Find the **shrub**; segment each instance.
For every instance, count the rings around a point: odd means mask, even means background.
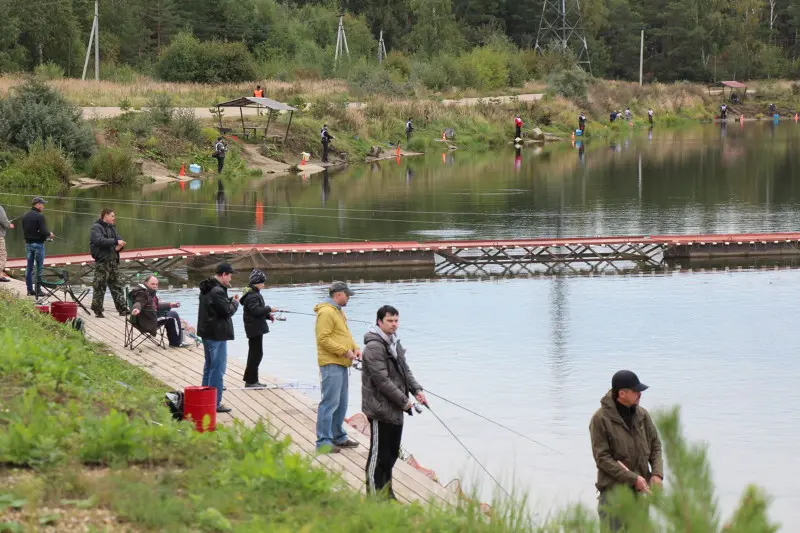
[[[148,112],[139,112],[137,113],[133,113],[133,117],[127,123],[126,128],[138,137],[146,137],[150,136],[155,125],[152,115]]]
[[[48,61],[48,62],[39,65],[34,68],[34,74],[36,78],[44,81],[64,79],[65,73],[64,69],[56,63]]]
[[[591,78],[589,74],[577,67],[572,68],[549,75],[547,80],[549,88],[548,91],[554,94],[562,96],[570,99],[585,100],[587,95],[588,88],[588,84]]]
[[[12,145],[26,150],[37,141],[51,139],[67,153],[76,157],[89,157],[94,150],[95,146],[94,134],[89,123],[83,120],[81,110],[71,104],[59,93],[35,78],[29,78],[21,85],[13,88],[11,95],[0,103],[0,140]]]
[[[193,109],[184,108],[176,110],[170,126],[170,131],[175,137],[197,143],[201,142],[203,137],[201,123],[196,117]]]
[[[167,93],[156,93],[149,97],[146,105],[148,109],[147,113],[154,124],[163,126],[171,123],[175,110],[172,103],[172,97]]]
[[[138,175],[134,161],[131,152],[119,148],[109,147],[103,147],[88,161],[88,173],[91,178],[97,180],[112,184],[128,184],[133,182]]]
[[[487,47],[473,49],[470,53],[461,56],[459,63],[468,80],[468,85],[477,89],[486,90],[503,88],[508,85],[509,73],[506,53]]]
[[[244,44],[240,42],[227,43],[218,41],[202,42],[190,34],[182,33],[173,39],[172,43],[161,52],[156,69],[160,78],[169,81],[210,83],[233,82],[254,80],[257,76],[257,68],[254,60]]]
[[[57,190],[69,184],[69,179],[73,171],[73,164],[72,159],[61,147],[51,140],[43,141],[39,139],[33,142],[26,153],[9,164],[0,174],[0,187],[18,187],[31,188],[37,191],[48,191]]]

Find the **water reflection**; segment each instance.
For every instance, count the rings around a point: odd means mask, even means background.
[[[206,182],[198,180],[145,192],[140,188],[103,188],[70,192],[67,199],[52,198],[48,206],[48,223],[67,240],[48,246],[48,255],[75,251],[65,241],[84,242],[83,230],[104,204],[116,209],[119,227],[133,248],[169,246],[178,241],[189,245],[246,241],[279,243],[364,240],[417,240],[423,235],[468,234],[474,238],[496,239],[554,236],[561,218],[563,236],[713,232],[749,232],[790,230],[800,226],[800,179],[792,170],[800,165],[800,130],[793,120],[774,125],[767,121],[740,128],[726,128],[727,137],[720,143],[722,127],[713,125],[677,131],[650,130],[613,140],[581,138],[572,143],[520,147],[489,154],[444,151],[427,158],[404,158],[401,166],[389,164],[354,165],[336,174],[337,187],[333,188],[334,171],[305,179],[295,176],[272,179]],[[24,243],[19,232],[10,232],[6,240],[11,257],[24,256]],[[0,193],[0,201],[11,212],[24,209],[28,199]],[[213,204],[208,202],[208,186],[212,187]],[[501,163],[513,158],[513,166]]]

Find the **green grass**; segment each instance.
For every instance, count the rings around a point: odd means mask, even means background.
[[[272,438],[268,427],[221,427],[214,433],[197,434],[188,423],[173,422],[161,401],[168,388],[140,370],[107,353],[23,302],[0,290],[0,346],[3,356],[0,361],[0,465],[0,520],[30,526],[47,514],[66,517],[78,508],[103,509],[141,531],[241,531],[268,532],[324,531],[339,532],[366,531],[487,531],[510,532],[523,530],[501,518],[489,522],[476,507],[445,511],[417,504],[405,506],[363,498],[335,475],[312,464],[310,458],[288,452],[289,440]],[[15,501],[22,510],[9,511]]]

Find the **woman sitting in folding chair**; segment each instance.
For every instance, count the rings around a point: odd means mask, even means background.
[[[160,302],[156,294],[158,289],[159,282],[155,276],[151,275],[141,284],[130,292],[133,302],[131,314],[135,319],[134,325],[139,331],[147,333],[153,336],[157,334],[159,327],[165,327],[170,347],[188,347],[191,343],[183,343],[181,320],[175,308],[180,307],[180,303],[174,303]]]

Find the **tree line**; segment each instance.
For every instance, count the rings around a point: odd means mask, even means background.
[[[182,45],[181,60],[196,70],[204,70],[203,50],[218,62],[243,60],[248,64],[223,76],[292,78],[342,75],[334,71],[333,56],[339,11],[346,11],[345,25],[352,63],[377,64],[377,38],[381,30],[394,69],[407,79],[417,70],[422,79],[426,65],[448,58],[453,60],[487,47],[510,55],[530,52],[536,41],[544,0],[285,0],[100,0],[101,57],[105,79],[135,72],[168,78],[158,65],[168,48],[176,42]],[[579,8],[594,76],[630,80],[638,80],[640,31],[645,30],[644,70],[647,80],[707,82],[724,79],[794,77],[798,70],[798,30],[800,26],[800,0],[582,0]],[[67,76],[80,77],[94,13],[94,0],[0,0],[0,72],[29,71],[41,65],[55,65]],[[528,77],[538,75],[525,55],[506,61],[506,78],[514,77],[514,70],[527,69]],[[240,48],[214,53],[213,46],[226,43]],[[201,76],[183,76],[186,81],[207,81]],[[200,58],[192,55],[199,48]]]

